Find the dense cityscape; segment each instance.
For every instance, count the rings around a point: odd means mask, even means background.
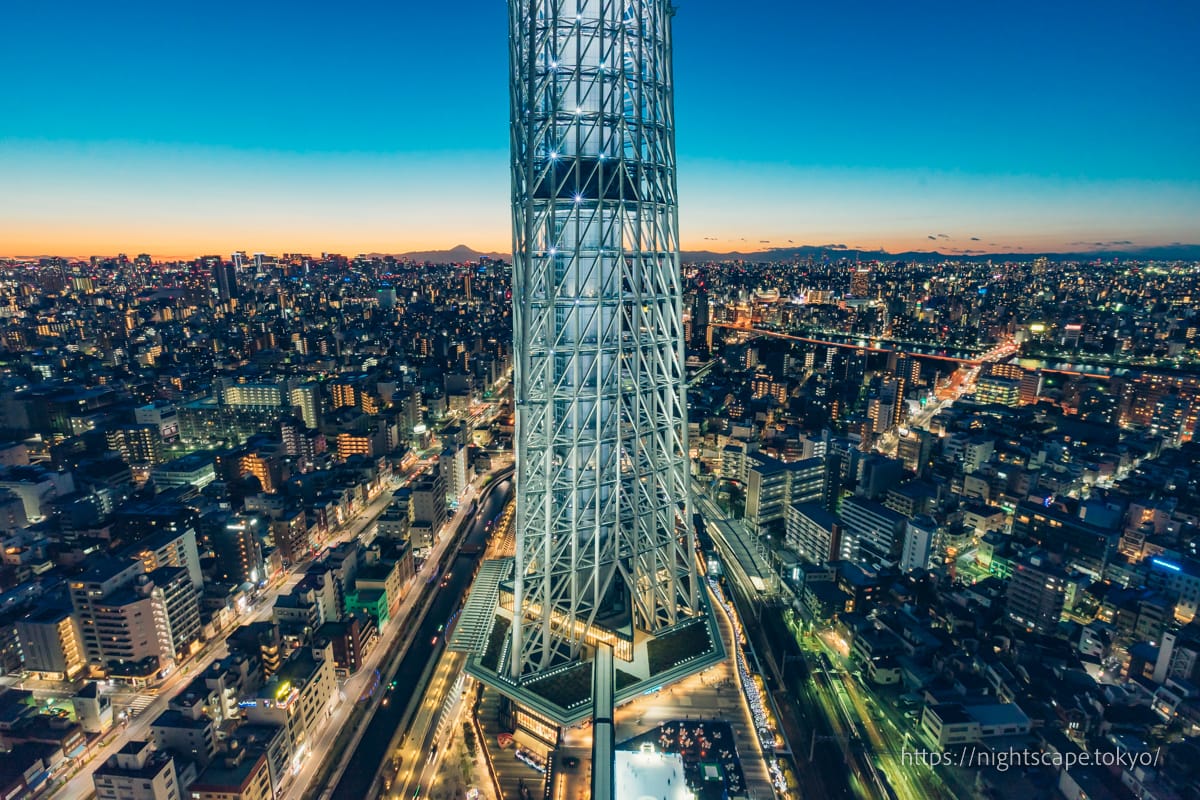
[[[1200,800],[1200,166],[1195,149],[1198,7],[1187,3],[774,3],[743,9],[707,0],[511,0],[494,4],[130,3],[16,4],[5,11],[5,129],[0,155],[0,800]]]
[[[528,746],[500,749],[478,705],[463,700],[462,656],[444,647],[464,592],[481,548],[511,552],[512,342],[510,264],[488,258],[436,265],[389,257],[238,254],[162,264],[147,256],[3,262],[2,490],[5,797],[121,796],[123,782],[151,781],[154,797],[352,797],[346,774],[378,792],[394,784],[494,793],[539,784],[547,756]],[[747,699],[759,692],[761,740],[752,742],[771,770],[735,766],[748,796],[798,792],[810,796],[970,796],[973,791],[1030,791],[1072,780],[1091,796],[1191,797],[1200,711],[1198,423],[1200,419],[1200,265],[1107,261],[864,263],[831,254],[788,261],[685,263],[684,326],[688,367],[690,458],[699,553],[744,639]],[[362,728],[413,698],[427,662],[446,672],[432,713],[405,722],[440,756],[414,766],[383,750],[360,762]],[[986,756],[1014,748],[1044,754],[1131,753],[1132,763],[1010,769]],[[901,739],[916,753],[976,748],[975,765],[902,761]],[[467,535],[490,486],[494,490],[479,542]]]

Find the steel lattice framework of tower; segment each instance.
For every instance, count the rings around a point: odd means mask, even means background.
[[[510,0],[513,259],[517,488],[517,547],[508,674],[514,682],[585,656],[585,645],[631,638],[634,630],[651,635],[700,612],[688,489],[681,275],[679,269],[670,24],[673,10],[668,0]]]

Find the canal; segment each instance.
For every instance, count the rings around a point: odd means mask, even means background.
[[[504,479],[486,496],[461,544],[466,553],[460,553],[444,568],[450,577],[443,586],[444,573],[432,590],[435,594],[431,607],[413,638],[411,644],[393,674],[383,676],[381,684],[387,694],[387,705],[378,706],[332,794],[333,800],[366,800],[396,730],[401,723],[414,691],[427,667],[438,658],[442,649],[442,628],[463,602],[490,533],[486,523],[500,513],[512,492],[512,479]],[[396,689],[388,689],[394,680]],[[436,646],[430,646],[436,637]]]

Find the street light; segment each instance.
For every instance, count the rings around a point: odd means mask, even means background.
[[[799,654],[784,653],[780,673],[781,683],[784,683],[786,679],[787,669],[787,665],[789,661],[803,661],[803,657]]]

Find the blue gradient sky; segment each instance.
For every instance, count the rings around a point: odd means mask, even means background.
[[[680,0],[675,32],[681,221],[684,247],[748,250],[793,243],[947,250],[1085,249],[1076,243],[1129,241],[1142,246],[1200,239],[1200,5],[1191,0],[970,3],[948,2],[744,3]],[[0,254],[140,252],[183,256],[210,251],[395,251],[467,245],[508,250],[506,11],[504,2],[160,3],[10,3],[0,65]]]

